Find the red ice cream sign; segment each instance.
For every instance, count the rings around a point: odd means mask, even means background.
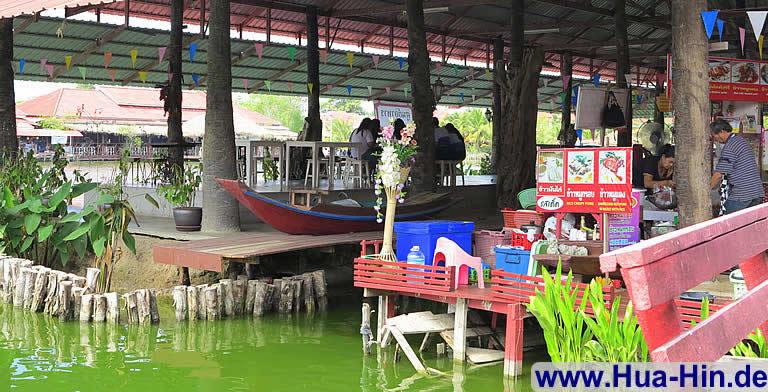
[[[631,213],[632,207],[631,148],[615,148],[541,149],[537,155],[537,211],[550,212],[606,213],[616,214],[621,213]]]

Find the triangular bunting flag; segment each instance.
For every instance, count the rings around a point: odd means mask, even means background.
[[[192,42],[189,47],[189,53],[190,63],[193,63],[196,56],[197,46],[198,46],[196,42]]]
[[[399,65],[399,69],[402,70],[404,66],[405,62],[405,59],[401,57],[399,57],[398,60]]]
[[[753,31],[756,40],[758,40],[760,35],[762,34],[763,27],[765,23],[766,17],[768,15],[768,11],[748,11],[747,14],[749,18]]]
[[[54,66],[50,64],[46,64],[46,66],[45,67],[48,74],[51,79],[53,78],[54,68]]]
[[[263,53],[264,45],[263,43],[258,42],[254,44],[254,45],[256,52],[257,56],[261,61]]]
[[[137,49],[132,49],[130,52],[131,61],[132,63],[132,67],[135,68],[136,66],[138,51]]]
[[[271,88],[272,82],[271,80],[266,80],[265,79],[264,84],[270,93],[271,92]]]
[[[569,88],[569,84],[571,77],[571,75],[564,74],[563,73],[562,78],[563,89],[567,89]]]
[[[353,67],[354,58],[354,54],[351,52],[347,52],[346,57],[347,57],[347,61],[351,70]]]
[[[243,88],[247,93],[249,85],[249,80],[247,79],[242,79]]]
[[[86,68],[82,66],[79,66],[77,67],[82,79],[85,80],[86,78],[86,74],[87,70]]]
[[[759,36],[758,43],[759,52],[760,60],[764,59],[763,58],[763,51],[764,37],[762,34]]]
[[[656,76],[657,85],[659,88],[662,87],[666,79],[666,74],[662,73],[657,73]]]
[[[192,79],[195,87],[198,87],[199,85],[199,75],[195,73],[192,74]]]
[[[327,84],[325,88],[325,89],[327,92],[332,90],[335,86],[332,84]]]
[[[594,86],[597,87],[599,87],[600,81],[600,75],[599,73],[595,73],[592,77],[592,81]]]
[[[158,63],[162,63],[163,59],[164,59],[167,48],[168,47],[159,47],[158,50]]]
[[[67,55],[66,57],[65,55],[65,61],[66,69],[69,70],[71,69],[72,61],[72,57],[71,55]]]
[[[717,10],[712,10],[708,11],[701,11],[701,17],[703,21],[706,33],[708,39],[712,39],[711,38],[713,31],[717,18],[719,11]]]
[[[407,99],[409,92],[409,91],[408,87],[405,87],[403,91],[404,91],[404,95]]]
[[[139,78],[142,83],[146,83],[147,79],[147,72],[145,71],[140,71],[138,72]]]
[[[459,95],[460,101],[463,103],[465,100],[465,96],[463,92],[460,92]]]
[[[439,62],[435,63],[435,69],[437,73],[440,73],[442,68],[443,64],[442,62]]]
[[[739,27],[740,45],[741,47],[742,57],[744,53],[745,32],[745,28],[741,27]]]
[[[454,75],[459,75],[459,70],[458,66],[454,64],[453,67],[452,65]]]
[[[45,58],[41,58],[40,61],[40,67],[42,72],[45,72],[47,61],[47,59]]]
[[[111,63],[112,53],[109,51],[108,51],[104,53],[104,67],[105,69],[109,67],[110,61]]]
[[[472,96],[472,102],[475,102],[476,100],[476,96],[474,93]]]
[[[291,64],[292,63],[295,61],[296,49],[295,47],[288,47],[288,52],[290,60]]]
[[[27,61],[23,58],[22,57],[19,61],[19,74],[22,75],[23,75],[26,62]]]
[[[471,71],[468,75],[469,80],[474,80],[474,70],[472,73]]]
[[[372,86],[367,86],[367,88],[369,96],[372,95]]]
[[[632,84],[633,75],[631,74],[626,74],[624,75],[625,77],[626,83],[628,86]]]
[[[372,61],[376,70],[378,67],[378,65],[380,60],[380,56],[378,55],[372,55]]]
[[[112,81],[115,82],[116,78],[116,70],[114,69],[108,69],[108,73]]]
[[[717,24],[719,36],[719,40],[721,43],[723,39],[724,25],[724,20],[720,19],[717,19]]]
[[[388,94],[392,93],[391,92],[391,87],[385,87],[385,92]]]
[[[485,68],[485,74],[486,78],[490,78],[491,76],[491,72],[489,68]]]
[[[289,82],[291,81],[287,82],[288,88],[291,93],[293,92],[293,82]]]
[[[349,95],[351,95],[353,87],[351,86],[353,85],[348,84],[346,87],[348,94]]]
[[[328,54],[328,50],[326,49],[320,49],[319,54],[321,61],[325,64],[327,64]]]
[[[314,83],[307,83],[308,90],[310,94],[312,94],[314,85],[312,84]]]

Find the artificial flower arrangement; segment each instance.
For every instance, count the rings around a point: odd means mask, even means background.
[[[392,241],[396,206],[398,202],[403,203],[407,192],[403,190],[408,178],[411,166],[418,148],[417,142],[414,137],[416,125],[410,124],[402,130],[399,140],[394,137],[394,127],[390,125],[382,129],[382,136],[378,138],[377,143],[381,150],[381,154],[376,173],[376,182],[374,192],[377,198],[374,208],[377,213],[377,222],[385,222],[383,246],[379,258],[385,261],[397,261],[392,245]],[[381,212],[384,195],[387,200],[385,214]]]

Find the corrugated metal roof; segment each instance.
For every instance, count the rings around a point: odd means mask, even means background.
[[[0,3],[0,18],[4,18],[25,15],[30,15],[44,10],[65,7],[73,7],[100,4],[106,4],[115,2],[118,0],[103,0],[99,1],[77,0],[5,0]]]

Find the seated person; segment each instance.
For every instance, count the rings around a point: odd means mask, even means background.
[[[373,170],[376,164],[377,158],[374,154],[376,144],[370,129],[373,121],[369,118],[364,118],[358,127],[354,130],[350,136],[350,142],[361,146],[357,148],[351,148],[350,154],[353,158],[362,160],[368,163],[369,170]]]
[[[438,132],[436,130],[436,138],[435,142],[436,146],[436,160],[463,161],[466,156],[466,149],[463,137],[453,124],[448,123],[445,127],[439,129],[444,130],[440,138],[437,137]]]
[[[661,186],[675,187],[673,177],[675,158],[675,148],[668,144],[661,148],[658,156],[651,156],[644,162],[643,175],[644,186],[647,190],[646,194],[652,194],[655,187],[663,187]]]

